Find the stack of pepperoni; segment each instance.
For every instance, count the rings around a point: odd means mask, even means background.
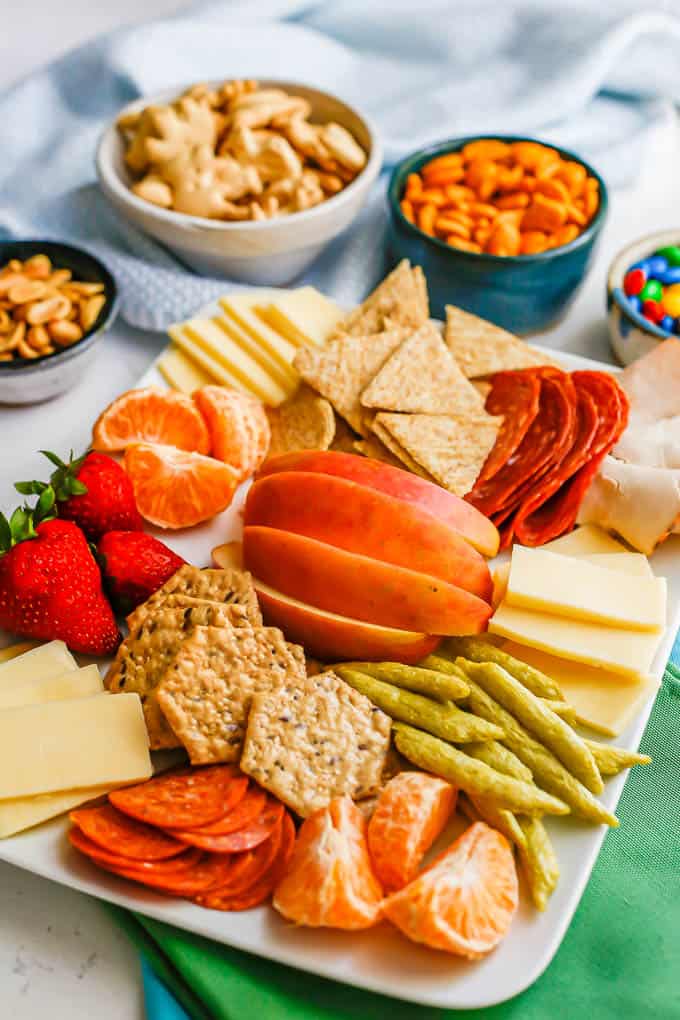
[[[254,785],[231,765],[184,769],[165,774],[140,785],[111,792],[108,803],[71,812],[72,827],[68,837],[74,846],[104,869],[167,894],[187,898],[204,907],[226,911],[244,910],[266,901],[286,871],[295,841],[295,829],[291,816],[283,805]]]
[[[593,371],[564,372],[554,367],[543,366],[496,373],[488,379],[491,385],[485,404],[488,413],[503,416],[503,423],[496,442],[467,500],[495,523],[501,534],[501,548],[506,548],[515,540],[526,546],[541,545],[569,531],[575,524],[579,506],[603,459],[616,443],[626,427],[628,416],[628,401],[625,393],[608,373]]]

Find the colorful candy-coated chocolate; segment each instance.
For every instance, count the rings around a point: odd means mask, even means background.
[[[649,274],[649,259],[643,259],[633,264],[629,267],[629,271],[638,270],[636,269],[642,270],[647,277]]]
[[[680,316],[680,282],[667,287],[663,292],[662,299],[662,304],[665,314],[675,318]]]
[[[674,325],[675,320],[671,315],[665,314],[659,323],[660,328],[667,332],[672,332]]]
[[[641,269],[631,269],[626,274],[624,278],[624,291],[627,296],[639,295],[646,283],[646,273]]]
[[[673,246],[668,246],[658,250],[655,254],[665,258],[670,266],[680,267],[680,246],[675,245]]]
[[[661,303],[652,299],[647,299],[642,301],[642,314],[649,320],[657,324],[660,322],[664,315],[664,312]]]
[[[655,279],[648,279],[641,291],[639,295],[643,304],[649,300],[656,302],[660,302],[663,295],[663,289],[662,284]]]
[[[655,254],[647,259],[649,268],[648,272],[650,276],[656,276],[661,273],[665,272],[668,268],[668,261],[663,255]]]
[[[670,266],[666,271],[655,275],[655,279],[664,285],[672,285],[680,282],[680,266]]]

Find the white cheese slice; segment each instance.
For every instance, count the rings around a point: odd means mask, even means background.
[[[39,677],[57,676],[63,672],[77,670],[77,663],[64,642],[57,640],[40,645],[0,665],[0,690]]]
[[[0,688],[0,710],[26,705],[42,703],[62,699],[85,697],[103,692],[104,688],[99,669],[95,664],[66,672],[53,677],[36,677],[18,684]]]
[[[169,326],[168,333],[178,347],[194,362],[211,376],[213,381],[239,390],[253,396],[257,396],[253,389],[239,379],[236,375],[207,352],[185,332],[184,325]]]
[[[625,552],[627,548],[597,525],[585,524],[569,533],[542,546],[542,549],[570,556],[584,556],[592,554],[599,554]]]
[[[83,789],[74,789],[56,793],[43,794],[31,797],[24,797],[0,801],[0,839],[7,837],[35,826],[67,812],[80,805],[106,794],[116,787],[116,783]]]
[[[258,398],[271,405],[276,405],[286,399],[287,391],[253,358],[248,354],[211,319],[193,319],[183,323],[184,333],[201,349],[241,382],[243,387],[253,392]]]
[[[165,380],[171,387],[189,395],[202,386],[216,382],[215,378],[207,371],[195,362],[175,344],[170,344],[158,360],[157,365],[159,371]]]
[[[152,775],[147,733],[140,697],[135,693],[105,694],[6,709],[0,712],[0,800],[109,784],[113,785],[145,780]]]
[[[299,346],[304,345],[323,346],[337,325],[344,316],[342,309],[336,304],[311,286],[306,286],[278,296],[269,303],[263,301],[256,306],[256,311],[259,317],[278,332],[284,335],[290,342]]]
[[[648,559],[643,553],[621,552],[622,553],[591,554],[582,558],[587,560],[591,564],[613,570],[625,572],[636,576],[653,577],[654,575]]]
[[[667,589],[665,578],[638,576],[594,565],[586,560],[574,558],[543,550],[514,546],[506,596],[508,605],[580,620],[587,620],[635,630],[661,630],[665,626]]]
[[[616,737],[620,735],[648,699],[659,688],[659,682],[653,677],[644,674],[628,677],[610,671],[563,659],[535,649],[509,641],[503,644],[504,651],[551,677],[559,686],[565,699],[574,709],[579,723],[607,736]]]
[[[226,316],[243,330],[273,358],[280,362],[282,366],[291,366],[299,345],[293,343],[261,319],[255,311],[255,306],[266,299],[266,295],[260,290],[256,292],[227,296],[220,299],[219,303]],[[276,292],[271,292],[271,298],[276,297]]]
[[[5,663],[37,647],[40,642],[27,641],[0,648],[0,663]]]
[[[253,338],[234,320],[225,314],[213,317],[212,321],[229,336],[246,355],[251,358],[281,386],[290,394],[296,389],[300,379],[299,374],[292,365],[271,354],[268,349]]]

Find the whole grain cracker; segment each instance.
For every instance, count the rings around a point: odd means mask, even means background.
[[[334,335],[362,335],[381,332],[389,327],[400,326],[415,330],[429,319],[429,309],[426,282],[420,266],[412,270],[408,260],[404,259],[396,267],[357,308],[338,324]]]
[[[401,329],[368,336],[347,336],[330,341],[322,348],[303,347],[298,350],[294,363],[304,380],[332,404],[336,412],[348,422],[355,432],[365,435],[360,398],[363,391],[388,358],[408,334]]]
[[[347,795],[358,799],[369,796],[379,789],[390,741],[391,720],[365,697],[352,689],[331,671],[302,680],[287,681],[270,692],[253,696],[241,763],[241,769],[300,816],[305,817],[325,806],[336,796]]]
[[[364,407],[391,411],[434,414],[474,414],[483,411],[484,404],[480,396],[465,376],[445,344],[438,328],[429,320],[399,347],[385,363],[362,394],[361,402]]]
[[[426,480],[436,482],[434,478],[398,441],[385,426],[381,419],[381,414],[377,414],[372,424],[374,434],[391,455],[399,461],[401,467],[405,468]]]
[[[209,627],[197,627],[190,637],[180,645],[157,691],[158,704],[176,735],[187,750],[192,764],[239,761],[252,696],[284,681],[298,683],[305,677],[305,659],[302,647],[288,644],[280,630],[268,627],[225,629]]]
[[[297,450],[327,450],[332,444],[335,434],[335,417],[331,404],[309,387],[302,383],[293,397],[277,407],[266,409],[271,431],[271,438],[268,456],[271,457]]]
[[[375,424],[393,437],[401,447],[443,486],[454,494],[462,497],[471,490],[487,457],[495,442],[503,418],[482,413],[476,416],[440,415],[408,415],[388,413],[378,414]]]
[[[236,603],[245,607],[249,618],[254,625],[262,623],[251,575],[247,572],[230,568],[204,569],[185,563],[168,581],[151,596],[144,605],[148,607],[165,601],[168,595],[177,595],[224,604]]]
[[[180,593],[167,595],[162,601],[146,602],[137,607],[126,619],[127,625],[132,633],[143,621],[162,612],[167,609],[181,609],[217,606],[227,611],[229,622],[234,626],[250,625],[255,626],[263,624],[258,605],[250,603],[243,605],[238,602],[222,603],[207,599],[194,598]]]
[[[476,378],[490,375],[496,372],[545,365],[557,366],[557,362],[545,354],[532,348],[517,336],[485,320],[454,306],[446,306],[445,342],[467,378]]]

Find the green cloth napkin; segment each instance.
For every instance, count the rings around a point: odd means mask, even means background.
[[[619,805],[620,829],[610,831],[576,915],[553,962],[532,987],[514,999],[484,1011],[449,1011],[419,1007],[313,976],[186,933],[140,915],[115,913],[160,979],[164,981],[193,1020],[346,1020],[440,1020],[447,1015],[462,1020],[483,1016],[489,1020],[547,1020],[585,1016],[590,1020],[669,1020],[680,1017],[680,670],[670,663],[640,748],[654,758],[652,766],[633,768]]]

